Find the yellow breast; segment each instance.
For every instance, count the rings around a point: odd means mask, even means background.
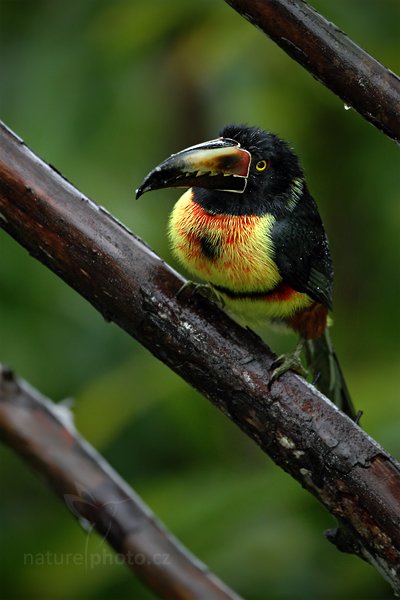
[[[236,298],[218,291],[227,306],[247,322],[256,322],[264,320],[284,320],[312,303],[310,297],[287,286],[280,286],[282,279],[273,258],[274,254],[271,233],[275,220],[274,215],[247,216],[211,215],[191,199],[193,191],[189,190],[183,194],[174,207],[169,223],[169,234],[174,254],[189,272],[212,285],[228,289],[238,294],[249,292],[254,296]],[[266,292],[266,296],[254,295],[260,292]],[[268,294],[268,291],[276,289],[276,293]]]
[[[262,216],[244,216],[212,215],[204,211],[202,207],[192,201],[192,191],[188,190],[177,202],[170,217],[169,231],[173,252],[189,272],[212,284],[228,288],[240,292],[248,291],[253,292],[272,289],[281,279],[277,268],[273,260],[272,243],[270,232],[275,220],[272,215]],[[215,249],[215,253],[205,252],[205,243]]]

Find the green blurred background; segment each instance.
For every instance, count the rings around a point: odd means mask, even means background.
[[[134,203],[134,190],[148,170],[173,151],[215,136],[226,122],[246,122],[267,128],[290,140],[300,155],[329,234],[336,267],[334,338],[357,406],[364,410],[363,427],[396,456],[400,455],[399,351],[400,239],[399,160],[396,145],[357,115],[223,2],[214,0],[1,0],[1,117],[39,155],[53,164],[80,189],[114,214],[172,264],[165,232],[167,217],[178,191],[160,191]],[[113,324],[106,324],[94,309],[0,230],[0,359],[54,400],[74,397],[77,427],[137,491],[173,532],[223,579],[248,599],[387,599],[392,592],[373,569],[352,556],[340,555],[321,534],[335,523],[328,513],[212,406]],[[115,558],[102,539],[81,529],[43,483],[10,450],[1,448],[1,597],[11,599],[67,599],[155,598]],[[399,26],[400,8],[398,0],[317,0],[313,5],[389,68],[400,72]],[[294,340],[265,331],[264,338],[278,352],[293,346]],[[73,556],[86,556],[84,564],[74,564]]]

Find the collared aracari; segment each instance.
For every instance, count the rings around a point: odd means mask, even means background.
[[[308,189],[298,158],[288,144],[275,135],[255,127],[228,124],[217,139],[196,145],[172,155],[149,173],[137,191],[137,197],[151,190],[171,187],[188,188],[175,205],[169,221],[169,234],[173,252],[188,271],[206,282],[229,309],[249,322],[264,320],[286,325],[300,335],[300,342],[293,353],[279,358],[272,378],[278,377],[290,368],[301,371],[300,353],[304,347],[307,365],[313,374],[318,388],[351,417],[355,418],[353,406],[328,330],[328,313],[332,306],[333,268],[327,237],[315,202]]]

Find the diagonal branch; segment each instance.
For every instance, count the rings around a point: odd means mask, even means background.
[[[276,463],[295,478],[327,508],[342,524],[341,532],[329,537],[338,547],[359,555],[375,566],[396,590],[400,593],[400,466],[377,444],[315,389],[295,374],[288,372],[269,388],[270,367],[274,357],[256,335],[242,328],[208,300],[195,294],[189,298],[176,294],[184,281],[145,245],[101,208],[88,199],[28,149],[21,140],[3,126],[0,130],[0,225],[33,255],[91,302],[107,319],[115,322],[203,394],[260,445]]]
[[[240,600],[239,596],[208,571],[206,567],[176,540],[153,515],[150,510],[127,484],[112,468],[76,431],[68,408],[53,403],[23,381],[16,379],[10,371],[0,365],[0,437],[46,478],[76,518],[95,528],[124,559],[127,566],[135,572],[142,581],[162,598],[176,600]]]
[[[295,60],[343,100],[349,106],[353,108],[379,129],[395,140],[400,141],[400,78],[357,45],[341,30],[318,13],[303,0],[225,0],[228,4],[238,11],[241,15],[263,31]]]

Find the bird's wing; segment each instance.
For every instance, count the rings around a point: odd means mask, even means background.
[[[291,213],[283,219],[277,219],[271,232],[274,249],[274,260],[284,281],[294,289],[307,294],[313,299],[331,308],[332,304],[332,297],[333,271],[328,242],[323,225],[316,208],[314,201],[310,198],[311,202],[305,207],[300,205]]]

